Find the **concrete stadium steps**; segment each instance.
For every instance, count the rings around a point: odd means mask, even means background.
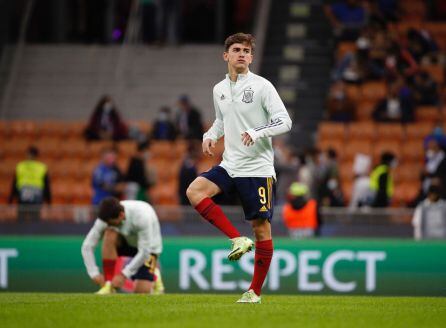
[[[290,135],[290,142],[299,149],[305,149],[314,144],[314,138],[317,125],[323,116],[326,95],[329,85],[332,56],[331,31],[323,12],[323,1],[313,0],[285,0],[272,2],[265,50],[262,62],[262,74],[274,84],[281,95],[284,102],[294,119],[293,129]]]
[[[5,112],[6,119],[61,119],[80,120],[88,118],[99,97],[105,93],[111,94],[126,119],[153,119],[160,106],[166,105],[173,106],[180,94],[188,94],[195,105],[202,109],[205,119],[210,120],[214,114],[212,99],[212,87],[223,78],[227,68],[221,59],[222,47],[204,45],[164,48],[146,47],[132,47],[121,51],[121,47],[85,46],[61,45],[57,46],[35,45],[27,45],[25,49],[8,108]]]

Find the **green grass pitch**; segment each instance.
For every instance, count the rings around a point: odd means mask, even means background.
[[[412,297],[310,296],[286,296],[266,295],[262,297],[262,304],[234,304],[239,295],[191,294],[170,294],[158,296],[116,294],[108,296],[101,296],[85,294],[4,293],[0,293],[0,324],[1,328],[12,327],[79,327],[83,328],[96,327],[226,327],[230,328],[255,327],[281,328],[286,327],[405,327],[445,327],[446,319],[446,298]]]

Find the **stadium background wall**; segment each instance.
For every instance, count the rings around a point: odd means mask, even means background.
[[[357,294],[380,295],[419,295],[446,296],[446,243],[433,241],[417,242],[404,240],[376,239],[331,239],[296,241],[285,239],[275,239],[275,253],[270,272],[264,289],[266,293],[298,294]],[[90,281],[85,271],[80,253],[82,237],[0,237],[0,291],[90,292],[95,291],[95,287]],[[163,275],[167,291],[171,293],[192,292],[238,292],[249,287],[253,257],[253,252],[243,257],[241,262],[231,263],[227,261],[228,244],[223,239],[207,238],[164,238],[164,249],[161,259]]]

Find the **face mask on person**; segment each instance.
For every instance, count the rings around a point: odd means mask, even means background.
[[[426,158],[428,159],[432,159],[435,155],[435,151],[431,149],[428,149],[426,152]]]
[[[113,103],[111,102],[106,102],[105,104],[104,102],[103,108],[104,112],[108,114],[109,113],[110,113],[113,108]]]

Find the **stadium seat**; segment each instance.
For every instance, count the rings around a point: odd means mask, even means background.
[[[400,124],[381,123],[376,125],[376,132],[377,140],[385,140],[402,141],[405,137],[405,132],[403,126]]]
[[[347,84],[345,87],[345,91],[347,95],[348,98],[355,103],[357,103],[361,98],[361,91],[359,87],[360,86]]]
[[[155,186],[149,191],[152,202],[157,205],[178,205],[178,181],[173,181],[168,183],[159,183]]]
[[[64,142],[60,139],[56,137],[52,136],[53,137],[46,136],[46,137],[39,138],[35,144],[38,147],[39,151],[39,156],[43,157],[44,158],[52,158],[56,159],[61,158],[63,154],[62,149],[63,151]]]
[[[350,161],[345,161],[341,162],[341,164],[339,168],[339,175],[342,182],[352,182],[354,179],[354,174],[352,170],[353,168],[353,161],[349,160]]]
[[[355,155],[359,153],[368,155],[372,155],[373,147],[373,143],[369,140],[358,140],[349,138],[351,139],[345,144],[344,149],[344,155],[343,160],[346,161],[351,161],[354,159]]]
[[[439,84],[443,84],[444,80],[444,67],[443,69],[442,65],[425,65],[427,66],[422,66],[422,68],[421,69],[426,72]]]
[[[88,184],[82,183],[77,183],[72,186],[72,203],[78,205],[86,205],[91,204],[93,196],[93,191],[91,185],[87,183]]]
[[[67,136],[69,131],[68,128],[68,124],[63,121],[53,121],[47,120],[49,121],[45,121],[38,123],[38,132],[41,138],[63,138]]]
[[[420,106],[416,108],[415,113],[415,118],[416,122],[428,122],[435,123],[441,120],[442,120],[442,113],[438,107],[436,106]]]
[[[415,162],[422,163],[424,158],[424,153],[423,140],[421,139],[415,139],[413,140],[409,140],[403,143],[402,146],[402,156],[401,160],[405,163]]]
[[[419,193],[420,189],[420,183],[417,181],[413,181],[411,182],[402,182],[395,185],[394,194],[392,198],[392,206],[406,206],[416,198]]]
[[[130,158],[132,156],[137,152],[137,142],[133,140],[126,140],[118,143],[117,146],[119,156],[125,156]]]
[[[321,122],[318,127],[318,138],[323,140],[328,139],[335,139],[342,140],[345,138],[346,130],[345,124],[341,123],[327,122]]]
[[[375,162],[379,162],[381,157],[381,154],[385,152],[392,152],[399,161],[401,158],[402,151],[401,150],[401,142],[397,141],[387,140],[382,140],[384,141],[379,141],[374,144],[373,155]]]
[[[424,138],[432,133],[434,125],[432,122],[417,122],[419,123],[407,124],[406,127],[406,139],[409,140],[423,140]]]
[[[150,152],[153,157],[161,159],[171,159],[176,157],[175,150],[175,143],[170,141],[153,141],[150,146]]]
[[[363,99],[376,102],[380,100],[385,98],[387,94],[387,86],[385,82],[382,82],[375,81],[371,82],[368,82],[364,83],[361,87],[361,93],[362,99]]]
[[[345,42],[340,42],[337,47],[337,52],[336,56],[338,61],[342,59],[347,53],[352,53],[356,52],[357,47],[355,42],[351,42],[343,41]]]
[[[67,158],[89,159],[93,158],[97,159],[98,157],[95,153],[94,156],[89,152],[88,145],[83,139],[79,138],[70,138],[65,140],[64,141],[62,151],[62,156],[66,158]]]
[[[35,122],[30,120],[14,120],[8,122],[8,128],[10,132],[10,137],[15,138],[20,138],[24,137],[31,138],[35,138],[37,133],[37,127]]]
[[[420,176],[423,169],[422,161],[418,163],[406,163],[408,164],[403,163],[399,164],[394,170],[393,175],[396,183],[397,182],[416,182],[420,180]]]
[[[371,121],[373,113],[377,104],[377,100],[362,100],[357,103],[355,110],[355,115],[358,121]]]
[[[72,182],[69,180],[63,180],[65,181],[61,181],[53,182],[51,186],[52,200],[52,204],[67,204],[71,203],[73,199],[72,188]]]
[[[345,147],[344,142],[341,140],[334,139],[332,140],[322,140],[318,141],[317,146],[318,149],[322,151],[326,151],[331,148],[335,150],[337,154],[339,159],[342,159],[344,153]]]
[[[351,123],[349,124],[348,129],[348,139],[351,140],[359,140],[357,139],[372,141],[375,139],[376,135],[376,124],[372,121],[362,121],[364,122]]]
[[[348,205],[351,199],[352,195],[353,187],[353,183],[348,181],[342,181],[341,184],[341,188],[344,198],[346,205]]]

